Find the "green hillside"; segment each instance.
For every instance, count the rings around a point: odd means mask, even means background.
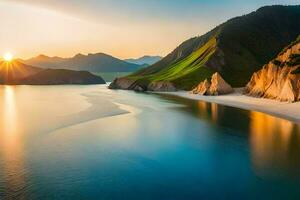
[[[178,87],[187,89],[198,83],[201,80],[208,76],[212,75],[213,71],[206,67],[205,64],[208,60],[214,53],[216,49],[216,40],[213,36],[207,43],[200,48],[193,52],[188,56],[183,59],[168,66],[155,73],[147,75],[142,76],[137,73],[130,76],[129,77],[138,81],[142,83],[145,81],[151,82],[164,81],[170,81],[176,84]]]
[[[300,32],[300,6],[268,6],[246,15],[232,19],[220,25],[203,36],[192,38],[184,42],[168,55],[160,61],[148,67],[124,78],[134,80],[136,84],[141,86],[146,89],[149,83],[159,81],[170,81],[179,89],[184,89],[189,90],[201,81],[210,77],[212,73],[218,72],[231,84],[236,87],[245,85],[249,80],[252,74],[262,66],[277,55],[283,48],[296,39]]]

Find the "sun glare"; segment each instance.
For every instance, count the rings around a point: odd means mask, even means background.
[[[3,59],[8,62],[12,61],[13,59],[13,55],[10,53],[6,53],[3,55]]]

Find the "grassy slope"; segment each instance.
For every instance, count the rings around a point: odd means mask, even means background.
[[[145,85],[150,82],[165,81],[170,81],[174,83],[179,89],[189,89],[197,84],[209,76],[214,72],[205,66],[205,65],[208,60],[214,53],[216,49],[216,38],[212,37],[206,44],[185,58],[169,66],[164,68],[158,72],[147,75],[142,76],[137,74],[135,74],[128,76],[131,79],[137,80],[139,84]]]
[[[279,53],[284,47],[294,40],[300,32],[300,6],[270,6],[261,8],[257,11],[241,17],[234,18],[217,27],[203,36],[192,38],[183,43],[167,56],[157,63],[145,69],[140,70],[126,78],[135,79],[137,84],[144,86],[153,81],[171,81],[180,89],[190,89],[204,79],[209,77],[214,71],[218,71],[229,83],[236,87],[244,86],[248,81],[253,73]]]

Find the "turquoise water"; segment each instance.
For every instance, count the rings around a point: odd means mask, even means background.
[[[111,91],[102,86],[1,86],[0,88],[0,199],[300,199],[300,125],[257,112],[248,111],[199,101],[193,101],[165,95],[142,94],[126,91]]]

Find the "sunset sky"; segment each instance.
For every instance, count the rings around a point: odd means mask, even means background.
[[[0,0],[0,22],[1,26],[0,37],[0,54],[10,52],[17,57],[27,58],[41,54],[56,56],[69,57],[79,53],[90,53],[103,52],[120,58],[139,57],[145,55],[165,55],[185,40],[191,37],[203,34],[216,26],[232,17],[248,13],[264,5],[283,4],[299,4],[300,0],[253,0],[249,1],[239,0],[83,0],[13,0]]]

